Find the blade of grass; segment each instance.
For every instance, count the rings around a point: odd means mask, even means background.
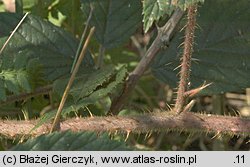
[[[80,40],[79,46],[78,46],[76,54],[72,65],[71,72],[72,73],[75,67],[76,62],[80,54],[84,41],[86,34],[90,21],[92,17],[93,12],[93,8],[91,4],[90,8],[90,12],[87,20],[86,23],[85,27]]]
[[[88,45],[93,34],[95,30],[95,27],[92,27],[90,30],[90,32],[87,38],[81,51],[81,53],[78,60],[77,61],[74,70],[73,70],[68,83],[66,87],[60,103],[55,117],[54,121],[50,130],[50,134],[51,133],[54,131],[59,129],[60,125],[60,116],[64,105],[70,89],[72,85],[75,78],[76,74],[77,73],[83,59],[87,50]]]

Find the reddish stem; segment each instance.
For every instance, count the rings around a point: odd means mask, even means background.
[[[195,27],[196,23],[196,20],[197,6],[195,5],[188,7],[188,15],[187,13],[188,18],[186,27],[185,32],[184,48],[183,55],[181,59],[182,63],[181,64],[180,79],[177,93],[177,97],[175,105],[175,110],[177,113],[181,113],[183,110],[185,106],[186,102],[186,98],[185,93],[188,89],[189,81],[190,77],[191,65],[191,58],[193,50],[194,36]]]

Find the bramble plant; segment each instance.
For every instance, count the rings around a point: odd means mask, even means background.
[[[193,0],[71,0],[17,0],[12,4],[2,0],[0,18],[0,110],[1,118],[0,122],[1,150],[188,150],[249,150],[250,121],[250,111],[249,89],[250,83],[250,42],[249,1],[244,0],[237,2],[230,0],[215,1]]]

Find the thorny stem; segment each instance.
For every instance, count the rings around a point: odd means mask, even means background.
[[[123,107],[132,90],[133,90],[138,81],[143,74],[148,68],[160,49],[163,45],[163,43],[169,43],[172,36],[175,28],[181,19],[184,13],[181,9],[178,8],[173,14],[166,24],[162,27],[158,29],[158,34],[157,36],[150,47],[140,61],[134,70],[134,71],[129,74],[128,78],[125,83],[124,87],[120,96],[113,100],[110,110],[107,114],[113,115],[117,114]]]
[[[212,115],[196,114],[189,112],[184,112],[180,114],[176,115],[172,110],[171,112],[161,112],[149,114],[145,114],[132,116],[118,116],[98,117],[76,118],[71,119],[67,119],[61,123],[61,131],[71,130],[75,132],[84,131],[104,132],[108,132],[117,133],[115,132],[126,133],[130,132],[135,133],[146,133],[155,131],[158,132],[166,132],[171,131],[188,132],[192,134],[197,133],[214,133],[218,137],[224,134],[233,136],[234,135],[241,135],[250,136],[250,119],[237,117]],[[22,136],[36,136],[48,133],[51,127],[51,123],[45,123],[38,128],[31,132],[29,131],[37,124],[37,120],[19,121],[21,120],[0,120],[0,132],[1,136],[5,136],[11,138]]]
[[[194,33],[196,24],[196,17],[197,9],[197,5],[193,5],[188,8],[188,18],[185,33],[184,48],[183,55],[181,59],[182,61],[181,65],[180,78],[177,94],[177,97],[175,105],[175,110],[178,114],[182,112],[184,108],[186,103],[186,99],[185,92],[188,91],[188,87],[190,78],[191,64],[191,58],[193,50],[194,37]]]

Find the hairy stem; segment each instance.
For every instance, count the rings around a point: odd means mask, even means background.
[[[184,131],[192,133],[213,133],[220,137],[221,134],[236,135],[250,135],[250,119],[243,118],[237,117],[212,115],[194,114],[190,112],[184,112],[180,114],[176,115],[172,110],[171,112],[165,112],[132,116],[120,116],[98,117],[78,118],[68,119],[62,122],[61,123],[61,131],[71,130],[74,131],[84,131],[107,132],[117,132],[126,133],[128,132],[139,133],[155,131],[180,131],[180,132]],[[10,120],[0,120],[0,135],[11,138],[24,135],[25,136],[36,136],[48,133],[51,128],[51,123],[46,123],[42,125],[38,128],[30,133],[30,129],[31,129],[37,124],[37,120],[24,121]]]
[[[182,59],[180,75],[180,79],[177,93],[177,97],[175,106],[175,110],[177,113],[181,113],[185,107],[186,99],[185,93],[188,89],[189,82],[190,78],[191,64],[191,58],[193,50],[194,37],[194,33],[196,24],[196,17],[197,9],[197,5],[193,5],[188,8],[188,18],[185,32],[184,49]]]
[[[140,61],[136,67],[133,72],[130,73],[120,96],[113,100],[109,114],[117,114],[123,107],[132,90],[133,90],[138,81],[143,74],[148,68],[158,52],[161,48],[163,45],[163,43],[169,43],[170,38],[173,34],[175,28],[181,19],[184,13],[181,9],[177,9],[168,21],[164,26],[158,29],[159,30],[157,36],[150,47]]]

